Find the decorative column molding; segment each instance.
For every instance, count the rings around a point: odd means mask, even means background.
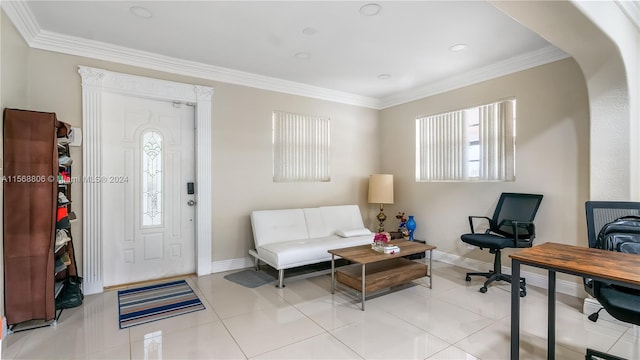
[[[198,150],[196,161],[197,174],[196,175],[198,204],[197,202],[196,235],[197,239],[203,239],[197,242],[203,246],[198,246],[196,251],[197,271],[198,276],[210,274],[212,270],[212,230],[211,226],[212,220],[211,216],[212,212],[212,163],[211,124],[211,116],[213,88],[200,86],[194,86],[194,90],[196,95],[196,117],[202,121],[197,121],[196,136],[196,147]]]
[[[85,294],[101,293],[103,289],[101,240],[101,209],[100,202],[101,186],[100,182],[90,181],[82,181],[83,203],[82,215],[83,223],[82,239],[83,243],[83,288]],[[83,142],[83,179],[94,179],[99,178],[101,170],[101,151],[100,128],[102,115],[102,82],[105,76],[104,71],[80,66],[78,71],[82,78],[83,127],[85,135]]]
[[[102,93],[111,93],[148,98],[157,100],[195,104],[196,144],[196,183],[197,198],[195,231],[196,237],[196,269],[198,276],[210,274],[212,270],[212,225],[211,215],[212,211],[211,114],[213,88],[209,87],[180,83],[113,72],[101,69],[79,66],[78,71],[82,78],[83,120],[84,143],[83,148],[83,179],[95,179],[100,177],[102,150],[101,140],[102,106]],[[103,293],[103,272],[101,183],[96,181],[83,181],[83,270],[85,294]]]

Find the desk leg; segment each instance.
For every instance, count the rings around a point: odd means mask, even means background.
[[[365,283],[366,285],[365,276],[366,271],[365,269],[365,265],[363,262],[362,267],[362,276],[361,293],[362,311],[366,310],[365,309],[365,294],[366,290]]]
[[[512,271],[511,294],[511,341],[510,348],[511,360],[519,360],[519,344],[520,302],[520,262],[512,259]]]
[[[548,343],[547,347],[548,351],[547,359],[551,360],[555,359],[555,334],[556,312],[556,272],[552,270],[549,270],[548,275]]]
[[[432,251],[434,250],[429,250],[429,288],[432,289],[433,267],[432,266]]]
[[[332,254],[331,263],[331,293],[334,294],[335,292],[335,256],[336,255]]]

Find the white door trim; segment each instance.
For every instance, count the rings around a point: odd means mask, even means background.
[[[197,197],[195,233],[196,237],[196,269],[198,276],[210,274],[212,269],[212,230],[211,226],[212,200],[211,163],[211,100],[214,88],[196,85],[173,82],[108,71],[79,65],[79,72],[82,79],[83,135],[83,214],[83,287],[85,295],[103,292],[103,280],[101,222],[101,161],[102,155],[100,139],[100,127],[102,119],[102,93],[106,92],[143,97],[152,99],[195,104],[196,142],[196,193]]]

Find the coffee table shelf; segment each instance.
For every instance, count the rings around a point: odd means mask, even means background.
[[[373,263],[366,266],[365,273],[365,293],[368,293],[410,282],[423,277],[428,276],[428,265],[403,258],[392,259]],[[362,272],[360,263],[339,267],[336,271],[336,280],[341,283],[349,287],[358,291],[362,291]]]

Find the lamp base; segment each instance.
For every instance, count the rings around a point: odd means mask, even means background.
[[[378,233],[380,233],[384,232],[384,222],[387,218],[383,211],[383,206],[384,205],[380,204],[380,211],[376,218],[377,218],[379,222],[378,229]]]

